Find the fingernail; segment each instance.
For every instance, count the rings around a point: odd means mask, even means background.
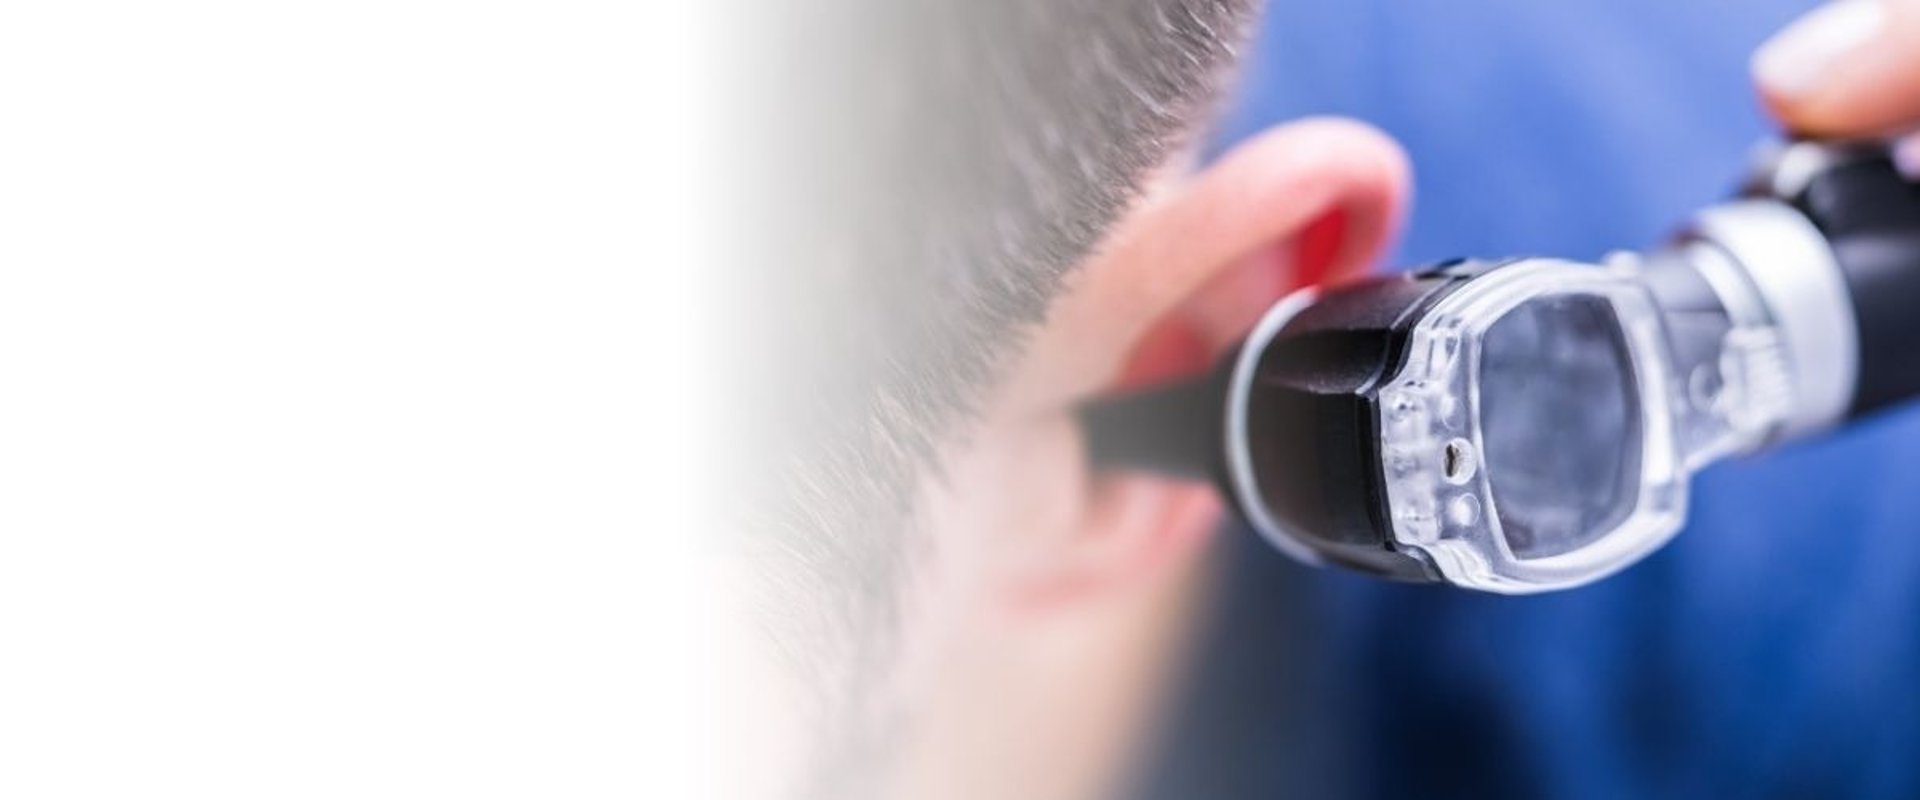
[[[1876,36],[1883,24],[1884,12],[1881,0],[1841,0],[1820,7],[1801,17],[1762,46],[1755,54],[1752,66],[1756,79],[1771,92],[1785,96],[1798,96],[1813,90],[1826,79],[1833,66],[1849,53]]]

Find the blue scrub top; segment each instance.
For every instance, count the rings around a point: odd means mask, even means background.
[[[1293,565],[1249,534],[1229,537],[1220,607],[1142,794],[1155,797],[1920,797],[1920,414],[1896,412],[1815,442],[1713,468],[1697,478],[1690,525],[1666,550],[1613,579],[1563,594],[1514,598],[1384,582]],[[1800,0],[1274,0],[1221,144],[1301,115],[1340,114],[1373,122],[1406,144],[1417,172],[1417,205],[1396,262],[1405,266],[1455,256],[1550,255],[1582,259],[1657,242],[1691,211],[1726,196],[1769,128],[1752,95],[1745,64],[1758,43],[1813,4]]]

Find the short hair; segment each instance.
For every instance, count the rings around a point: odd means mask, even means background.
[[[1041,321],[1063,282],[1138,193],[1147,173],[1187,141],[1206,111],[1252,15],[1255,0],[822,0],[765,24],[776,40],[757,59],[758,112],[736,121],[760,141],[739,159],[744,172],[768,177],[740,201],[759,230],[732,298],[749,318],[739,334],[756,354],[732,390],[767,405],[748,413],[758,424],[745,432],[756,498],[743,528],[767,578],[787,591],[768,605],[788,650],[833,708],[877,679],[891,652],[899,589],[926,543],[913,533],[911,494],[942,444],[959,434],[1027,330]]]

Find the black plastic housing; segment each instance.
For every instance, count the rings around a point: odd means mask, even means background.
[[[1826,235],[1851,294],[1859,336],[1859,379],[1849,415],[1858,418],[1920,394],[1920,309],[1914,304],[1920,296],[1920,184],[1903,177],[1884,147],[1871,154],[1842,162],[1814,176],[1797,197],[1787,198]]]

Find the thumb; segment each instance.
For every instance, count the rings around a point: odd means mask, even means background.
[[[1901,133],[1920,124],[1920,0],[1841,0],[1820,7],[1800,18],[1761,47],[1753,58],[1752,71],[1764,101],[1784,126],[1795,133],[1823,136],[1851,136]]]

